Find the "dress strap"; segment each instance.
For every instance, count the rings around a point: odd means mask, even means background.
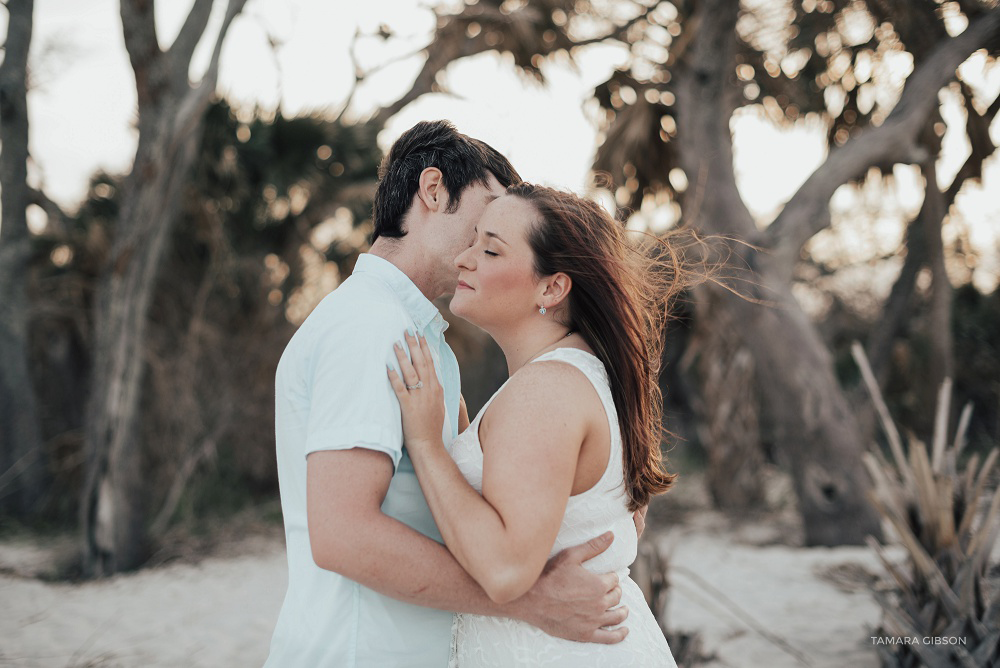
[[[603,384],[610,391],[610,383],[607,371],[600,359],[593,354],[579,348],[567,347],[560,347],[542,354],[534,359],[531,363],[542,361],[560,361],[570,364],[583,372],[594,385],[600,389]]]

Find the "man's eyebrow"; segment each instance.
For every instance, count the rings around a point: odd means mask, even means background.
[[[494,238],[503,243],[508,246],[507,242],[502,239],[499,235],[494,232],[488,231],[487,230],[484,234],[488,237]]]

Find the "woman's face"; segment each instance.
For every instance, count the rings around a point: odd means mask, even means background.
[[[452,312],[486,330],[497,324],[510,326],[538,312],[537,302],[542,290],[542,281],[534,272],[534,256],[527,239],[530,226],[540,217],[533,205],[518,196],[504,195],[488,205],[478,223],[474,243],[454,260],[459,272],[458,283],[450,308]]]

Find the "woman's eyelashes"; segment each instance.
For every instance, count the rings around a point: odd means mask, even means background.
[[[475,231],[476,237],[469,243],[469,248],[475,247],[480,241],[478,233],[478,230]],[[483,252],[487,255],[492,257],[496,257],[500,254],[489,250],[484,249]]]

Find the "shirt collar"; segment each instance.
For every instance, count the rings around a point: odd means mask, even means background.
[[[362,253],[358,258],[353,273],[367,273],[386,284],[400,300],[419,331],[430,325],[438,335],[446,330],[448,325],[435,305],[425,297],[409,277],[391,262],[370,253]]]

